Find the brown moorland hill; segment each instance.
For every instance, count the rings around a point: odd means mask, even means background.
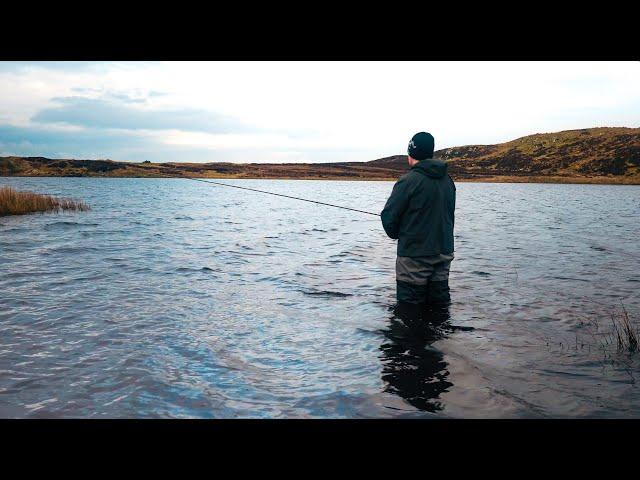
[[[478,181],[493,181],[591,183],[617,183],[640,184],[640,128],[612,127],[601,127],[530,135],[507,142],[493,145],[472,145],[448,148],[436,151],[435,156],[449,162],[451,175],[457,180]],[[394,180],[408,170],[406,155],[396,155],[367,162],[265,164],[261,163],[242,164],[232,163],[138,163],[103,160],[50,159],[42,157],[0,157],[0,176],[81,176],[104,177],[156,177],[245,178],[340,179],[369,180]]]

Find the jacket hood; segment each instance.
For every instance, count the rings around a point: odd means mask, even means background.
[[[430,158],[421,161],[412,168],[412,170],[415,170],[422,174],[432,178],[439,178],[444,177],[447,173],[448,166],[445,162],[436,159]]]

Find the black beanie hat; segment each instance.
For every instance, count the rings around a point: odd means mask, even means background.
[[[417,160],[422,160],[433,157],[434,147],[434,139],[432,135],[426,132],[419,132],[413,136],[408,146],[408,155]]]

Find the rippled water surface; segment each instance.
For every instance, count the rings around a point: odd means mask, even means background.
[[[0,417],[495,417],[630,417],[640,415],[640,362],[635,354],[602,351],[593,332],[594,321],[606,329],[623,304],[634,321],[640,317],[640,248],[640,187],[626,186],[459,183],[456,223],[456,256],[451,271],[452,306],[439,327],[427,328],[423,335],[407,334],[395,315],[395,242],[386,237],[377,217],[182,179],[0,178],[0,184],[86,200],[92,212],[0,217]],[[357,182],[225,180],[231,183],[379,212],[391,190],[393,182]]]

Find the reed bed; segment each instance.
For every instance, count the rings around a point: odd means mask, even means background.
[[[636,325],[635,329],[626,310],[622,305],[622,312],[617,318],[613,315],[611,315],[613,330],[610,335],[611,339],[609,343],[614,344],[614,339],[618,352],[627,351],[633,353],[639,350],[639,345],[638,340],[640,333]]]
[[[26,191],[19,191],[11,187],[0,187],[0,216],[17,215],[40,212],[81,211],[87,211],[91,208],[84,202],[70,198],[58,198],[53,196]]]

